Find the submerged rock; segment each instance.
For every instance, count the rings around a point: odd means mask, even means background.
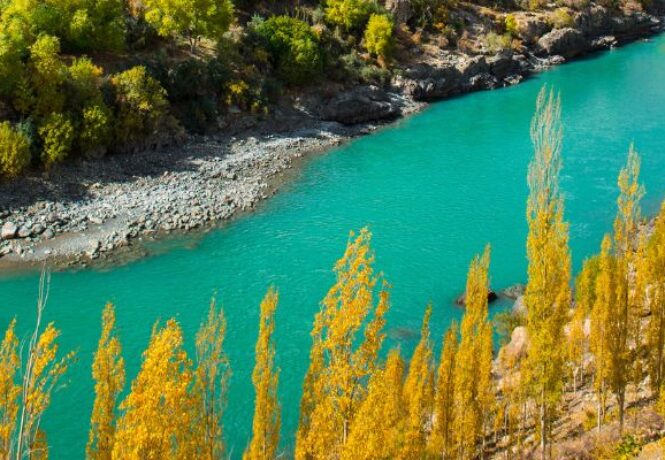
[[[456,304],[461,306],[466,304],[466,293],[463,293],[458,296],[455,301]],[[488,303],[490,303],[498,299],[498,294],[497,296],[496,292],[491,289],[489,289],[488,294]]]

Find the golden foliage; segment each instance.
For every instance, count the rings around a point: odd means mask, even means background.
[[[259,333],[255,349],[256,361],[252,376],[255,393],[254,415],[251,441],[243,456],[243,460],[270,460],[276,457],[279,442],[280,418],[280,409],[277,394],[277,389],[279,377],[279,370],[275,368],[275,346],[273,337],[275,326],[274,316],[278,301],[278,292],[271,287],[261,303]]]
[[[348,439],[349,429],[360,405],[366,396],[366,381],[374,372],[378,353],[384,336],[381,330],[385,322],[384,316],[388,308],[388,295],[385,284],[378,296],[378,303],[374,306],[374,289],[379,279],[373,272],[374,257],[370,247],[371,233],[366,229],[362,229],[356,238],[352,233],[344,255],[335,265],[336,281],[324,299],[315,319],[312,333],[313,343],[310,353],[310,364],[304,382],[300,419],[296,442],[296,458],[338,458],[342,452],[342,448]],[[362,330],[362,340],[358,337]]]

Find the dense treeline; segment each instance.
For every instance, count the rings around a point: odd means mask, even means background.
[[[510,0],[463,3],[456,0],[412,0],[404,3],[369,0],[312,0],[294,5],[288,2],[265,2],[253,0],[189,0],[1,0],[0,5],[0,178],[17,176],[30,167],[47,168],[72,157],[98,157],[107,153],[128,152],[177,140],[186,130],[201,133],[228,109],[264,113],[285,89],[325,80],[349,85],[358,82],[384,84],[391,78],[390,63],[397,47],[411,51],[432,37],[432,44],[471,53],[496,52],[503,48],[521,48],[520,26],[510,9],[548,9],[548,23],[557,28],[572,26],[574,12],[588,7],[587,0],[559,0],[555,8],[541,0]],[[475,25],[485,32],[480,50],[473,44]],[[610,9],[622,7],[623,0],[601,0]],[[488,3],[499,10],[474,9],[476,3]],[[408,18],[398,13],[403,6],[409,10]]]
[[[531,129],[535,153],[528,172],[528,282],[524,298],[526,313],[514,320],[527,330],[526,354],[493,353],[493,327],[488,315],[490,246],[470,262],[466,287],[466,309],[460,324],[452,323],[444,335],[438,360],[430,328],[431,306],[426,307],[418,343],[408,360],[397,347],[385,351],[383,331],[390,306],[389,284],[375,271],[370,232],[366,229],[350,236],[345,253],[333,268],[337,279],[324,298],[314,320],[308,370],[305,375],[294,454],[296,459],[353,459],[482,458],[501,451],[506,458],[521,458],[527,450],[552,459],[553,428],[561,414],[565,386],[576,391],[581,379],[591,375],[597,408],[597,430],[608,420],[609,398],[613,399],[621,431],[624,427],[624,416],[629,388],[648,379],[659,407],[665,406],[665,203],[651,231],[644,230],[639,202],[645,191],[639,181],[640,160],[632,146],[619,178],[618,210],[612,233],[604,237],[599,254],[586,260],[572,290],[570,253],[563,197],[558,185],[561,157],[560,101],[557,95],[541,91]],[[223,311],[213,303],[196,336],[194,358],[187,354],[180,325],[173,319],[155,325],[139,371],[121,402],[126,377],[113,306],[108,304],[102,314],[102,331],[92,370],[96,393],[86,454],[90,459],[163,458],[224,458],[222,417],[231,369],[223,347],[226,327]],[[74,355],[60,357],[57,340],[59,332],[52,323],[42,328],[41,315],[47,296],[48,280],[42,279],[35,330],[22,354],[12,321],[0,346],[0,458],[47,458],[48,442],[39,424],[58,380],[62,377]],[[279,371],[275,363],[275,313],[278,303],[278,292],[271,287],[261,303],[252,382],[256,393],[251,438],[242,457],[247,460],[276,458],[280,453],[281,408],[277,396]]]

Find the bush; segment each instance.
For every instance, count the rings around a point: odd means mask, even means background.
[[[274,16],[267,20],[258,22],[254,27],[254,31],[265,43],[270,54],[278,76],[287,83],[302,84],[318,76],[322,70],[323,60],[318,40],[307,23],[287,16]]]
[[[67,77],[67,69],[60,56],[60,41],[56,37],[48,35],[40,35],[30,49],[29,69],[30,85],[35,97],[33,101],[34,105],[33,110],[37,116],[44,116],[62,111],[65,101],[62,86]]]
[[[513,37],[517,37],[520,33],[518,22],[513,14],[507,14],[504,20],[505,31]]]
[[[2,122],[0,125],[0,172],[3,176],[10,177],[15,177],[22,173],[30,163],[31,155],[29,138],[23,133],[13,128],[9,122]]]
[[[549,18],[549,21],[553,28],[558,29],[570,27],[574,24],[573,18],[566,8],[558,8],[553,12]]]
[[[109,109],[103,105],[93,105],[83,109],[82,114],[81,129],[78,143],[80,152],[86,155],[91,155],[105,152],[108,145],[111,139],[112,127],[112,118]]]
[[[131,144],[156,133],[161,121],[166,117],[168,108],[166,93],[158,81],[149,75],[144,66],[138,66],[111,77],[111,83],[114,94],[115,116],[115,136],[117,141],[122,144]]]
[[[67,38],[73,47],[82,50],[106,50],[117,51],[124,48],[126,32],[125,17],[125,4],[123,0],[69,0],[76,8],[70,20]]]
[[[391,18],[385,15],[372,14],[369,20],[364,34],[365,48],[373,55],[383,58],[387,58],[391,51],[393,39],[393,24]]]
[[[509,34],[499,35],[493,32],[487,33],[484,38],[484,41],[488,52],[493,53],[497,53],[512,46],[512,38]]]
[[[75,136],[74,127],[70,119],[63,114],[59,113],[54,113],[45,119],[38,132],[43,144],[42,159],[43,163],[48,167],[56,163],[59,163],[65,160],[71,152]]]
[[[375,3],[368,0],[328,0],[326,4],[326,18],[331,24],[339,26],[347,30],[362,30],[371,13],[376,11]]]
[[[69,77],[67,81],[68,92],[67,97],[67,105],[73,110],[77,110],[88,105],[101,103],[103,96],[101,91],[103,70],[102,68],[94,65],[90,59],[84,57],[75,59],[67,70]]]

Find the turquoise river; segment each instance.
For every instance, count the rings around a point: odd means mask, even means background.
[[[555,68],[512,88],[472,94],[431,105],[426,111],[309,161],[279,194],[261,205],[257,211],[205,236],[155,245],[155,255],[117,268],[54,273],[46,318],[62,330],[62,350],[76,349],[79,358],[67,375],[66,384],[55,395],[43,423],[54,459],[83,459],[93,396],[90,366],[100,330],[100,313],[106,301],[115,302],[129,380],[135,376],[154,321],[175,317],[182,324],[189,346],[214,294],[224,306],[228,321],[227,349],[233,370],[223,424],[230,456],[239,459],[250,435],[253,395],[250,381],[259,303],[269,284],[277,286],[281,294],[276,320],[277,361],[281,368],[280,395],[283,411],[282,447],[292,448],[302,380],[307,364],[312,318],[333,279],[331,268],[343,251],[349,230],[370,226],[378,268],[392,284],[392,305],[387,324],[388,345],[399,343],[404,353],[411,352],[426,303],[434,303],[434,332],[439,338],[451,320],[462,315],[452,301],[463,288],[469,260],[489,242],[492,246],[491,278],[495,290],[525,279],[525,235],[526,170],[531,154],[529,124],[538,90],[546,83],[562,91],[564,128],[564,167],[562,174],[575,268],[598,247],[602,234],[610,228],[615,211],[616,177],[632,141],[643,157],[643,179],[648,192],[643,204],[646,213],[654,213],[665,193],[665,35]],[[5,273],[0,276],[0,329],[16,316],[23,336],[33,323],[39,273]],[[492,313],[507,307],[505,302],[492,307]]]

